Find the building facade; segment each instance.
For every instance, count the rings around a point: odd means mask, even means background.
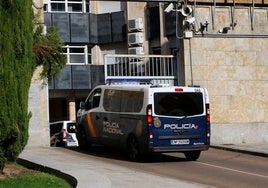
[[[212,128],[212,143],[230,144],[235,143],[268,143],[268,75],[268,0],[216,0],[212,1],[202,0],[175,1],[171,7],[169,2],[162,1],[134,2],[123,1],[55,0],[44,0],[43,4],[45,26],[56,26],[64,43],[65,52],[67,59],[67,65],[61,72],[49,85],[49,122],[67,119],[74,119],[80,100],[84,99],[94,86],[105,82],[103,73],[104,55],[109,54],[151,54],[174,55],[179,63],[178,85],[200,85],[208,89],[210,96]],[[130,38],[134,35],[134,40],[143,40],[134,44]]]

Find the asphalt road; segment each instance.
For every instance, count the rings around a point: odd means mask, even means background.
[[[210,148],[208,151],[203,152],[198,160],[193,162],[186,161],[184,155],[179,153],[161,154],[148,156],[150,157],[142,162],[132,162],[128,161],[127,155],[123,152],[110,149],[105,147],[97,146],[88,151],[81,151],[78,149],[72,149],[75,155],[88,155],[88,160],[95,159],[101,160],[105,162],[143,172],[168,177],[174,179],[186,180],[192,182],[218,187],[227,188],[225,187],[246,188],[264,188],[268,187],[268,158],[255,156],[233,152]]]

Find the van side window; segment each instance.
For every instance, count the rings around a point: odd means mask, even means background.
[[[106,111],[119,112],[120,110],[121,96],[121,92],[117,90],[109,89],[105,89],[104,93],[103,106]]]
[[[144,92],[142,91],[124,91],[122,92],[121,103],[121,112],[140,112],[142,108],[143,104]]]
[[[99,88],[95,90],[88,98],[86,102],[87,109],[91,109],[94,108],[99,107],[100,100],[101,94],[101,89]]]
[[[108,89],[107,88],[104,92],[103,106],[106,111],[119,112],[140,112],[142,108],[143,104],[144,92],[140,91],[117,90]]]

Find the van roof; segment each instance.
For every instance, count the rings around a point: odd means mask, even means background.
[[[126,84],[117,84],[115,85],[100,85],[96,87],[97,89],[97,87],[105,89],[121,89],[125,90],[130,89],[140,89],[142,88],[147,89],[151,88],[152,89],[157,89],[162,90],[161,88],[163,88],[163,90],[167,90],[171,91],[172,90],[176,92],[180,91],[181,92],[196,92],[198,87],[201,90],[198,92],[203,92],[201,91],[205,88],[200,87],[188,86],[175,86],[161,85],[163,84],[157,85],[144,85]]]
[[[50,122],[49,124],[63,123],[65,122],[68,123],[72,123],[70,122],[76,123],[76,121],[70,120],[60,120],[62,121]]]

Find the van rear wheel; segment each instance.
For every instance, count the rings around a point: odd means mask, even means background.
[[[184,154],[187,160],[190,161],[196,161],[199,157],[201,153],[201,151],[186,151],[188,152],[184,152]]]
[[[85,150],[89,148],[90,144],[87,140],[87,136],[84,128],[83,127],[79,127],[76,134],[77,134],[77,138],[79,146],[80,149]]]
[[[139,149],[139,145],[137,139],[134,135],[131,135],[128,139],[127,144],[129,157],[131,161],[136,161],[140,159],[141,158],[141,154]]]

